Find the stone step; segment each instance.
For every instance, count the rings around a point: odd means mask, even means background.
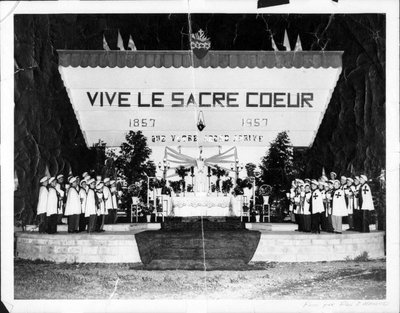
[[[169,248],[196,247],[203,247],[203,240],[205,246],[208,248],[222,248],[228,245],[236,244],[245,245],[253,238],[258,238],[259,234],[258,232],[243,230],[241,231],[205,231],[204,233],[192,231],[190,232],[167,232],[163,231],[147,233],[152,237],[152,241],[156,242]],[[142,234],[138,234],[140,237]]]
[[[144,264],[149,264],[155,259],[171,259],[175,260],[184,259],[203,259],[203,244],[205,249],[207,258],[212,259],[240,259],[249,263],[258,245],[260,238],[260,233],[256,231],[242,230],[236,231],[204,231],[204,233],[198,232],[148,231],[136,234],[136,239],[141,259]],[[204,234],[204,244],[202,237]]]
[[[240,270],[246,267],[246,263],[240,259],[205,259],[205,265],[203,259],[154,259],[148,264],[144,265],[144,269],[151,270],[206,270]]]
[[[160,241],[161,246],[164,246],[169,249],[180,248],[203,248],[203,246],[207,249],[222,249],[226,247],[231,248],[236,245],[245,246],[249,244],[249,239],[258,237],[252,233],[246,233],[241,236],[234,238],[228,236],[230,235],[225,233],[223,234],[216,234],[211,237],[209,234],[205,234],[204,243],[201,235],[195,238],[191,237],[180,238],[174,237],[164,238]]]
[[[215,218],[208,217],[202,219],[198,217],[192,217],[188,219],[176,217],[177,218],[169,218],[164,221],[161,225],[161,229],[164,231],[205,231],[209,230],[211,231],[236,230],[240,230],[245,229],[245,223],[240,221],[240,218],[233,217]]]
[[[190,248],[167,248],[163,247],[154,254],[153,259],[202,259],[204,256],[203,249],[202,247]],[[248,254],[245,250],[239,249],[233,249],[230,247],[223,248],[205,248],[205,257],[208,259],[228,259],[239,258],[245,260]]]

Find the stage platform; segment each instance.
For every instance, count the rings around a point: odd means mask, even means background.
[[[199,231],[188,232],[166,231],[160,229],[160,224],[152,223],[144,224],[124,224],[106,225],[106,232],[90,234],[85,233],[69,234],[59,226],[59,233],[54,235],[40,234],[36,231],[15,232],[16,247],[15,255],[20,258],[34,260],[39,259],[57,262],[78,263],[141,263],[152,270],[152,263],[155,269],[200,269],[203,262],[203,241]],[[270,261],[285,262],[307,262],[344,260],[348,258],[353,258],[366,251],[371,259],[385,257],[384,248],[384,231],[372,231],[368,233],[362,233],[347,231],[340,235],[328,233],[312,234],[299,233],[288,229],[291,224],[245,223],[246,229],[221,231],[207,230],[205,234],[204,247],[208,269],[217,269],[220,264],[233,264],[237,262],[266,262]],[[189,263],[194,263],[198,264],[192,268]],[[164,251],[158,254],[151,251]]]
[[[157,230],[161,229],[161,223],[139,223],[125,224],[120,223],[114,224],[104,225],[104,230],[108,231],[117,232],[152,230]],[[292,223],[251,223],[245,222],[245,228],[251,230],[262,231],[260,232],[269,231],[295,231],[298,226]],[[38,227],[35,225],[26,225],[26,232],[34,232],[38,231]],[[58,231],[63,232],[67,232],[67,225],[58,225],[57,227]],[[345,231],[349,228],[348,224],[343,224],[343,231]],[[375,232],[375,225],[370,225],[370,230]],[[15,228],[14,231],[16,232],[20,232],[22,228]]]

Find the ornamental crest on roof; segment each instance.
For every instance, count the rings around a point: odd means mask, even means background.
[[[210,38],[206,37],[204,32],[201,28],[197,33],[191,34],[191,36],[190,45],[191,49],[198,59],[202,59],[208,52],[211,46],[211,42]]]

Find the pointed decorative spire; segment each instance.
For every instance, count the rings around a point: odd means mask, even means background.
[[[125,50],[122,37],[118,28],[118,38],[117,47],[118,47],[120,51],[125,51]]]
[[[46,165],[45,172],[45,176],[50,177],[51,177],[51,176],[47,163]]]
[[[286,49],[286,51],[291,51],[290,43],[289,40],[286,28],[285,30],[284,39],[283,45]]]
[[[300,37],[299,35],[298,35],[294,51],[303,51],[302,48]]]
[[[270,38],[271,36],[271,41],[272,47],[274,51],[279,51],[279,49],[278,49],[273,37],[272,33],[271,35]]]
[[[104,33],[103,36],[103,49],[107,51],[110,51],[110,49],[107,42]]]
[[[350,172],[352,175],[356,175],[355,174],[353,163],[351,163],[350,166]]]
[[[14,174],[14,191],[18,190],[19,185],[18,174],[17,176],[17,172],[15,169]]]
[[[130,34],[128,45],[128,49],[129,49],[133,51],[137,51],[137,49],[131,35]]]

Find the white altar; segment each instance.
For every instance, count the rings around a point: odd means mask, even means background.
[[[197,216],[210,216],[217,217],[240,216],[243,203],[243,197],[230,195],[225,196],[221,194],[218,195],[210,194],[210,186],[209,175],[211,168],[215,168],[219,164],[224,164],[218,166],[229,172],[234,170],[223,167],[227,164],[238,164],[236,147],[233,147],[223,152],[219,151],[217,154],[204,158],[202,155],[202,147],[199,147],[200,155],[196,158],[182,153],[170,147],[165,147],[164,161],[167,165],[170,163],[175,165],[174,170],[180,165],[187,168],[192,167],[193,192],[184,192],[184,197],[179,197],[174,195],[170,198],[162,198],[162,202],[163,212],[168,216],[184,217]],[[167,175],[165,170],[164,175]]]
[[[198,216],[221,216],[240,216],[241,199],[240,197],[226,196],[222,196],[218,197],[214,196],[187,196],[185,197],[171,197],[171,207],[169,212],[169,216],[183,217]]]

